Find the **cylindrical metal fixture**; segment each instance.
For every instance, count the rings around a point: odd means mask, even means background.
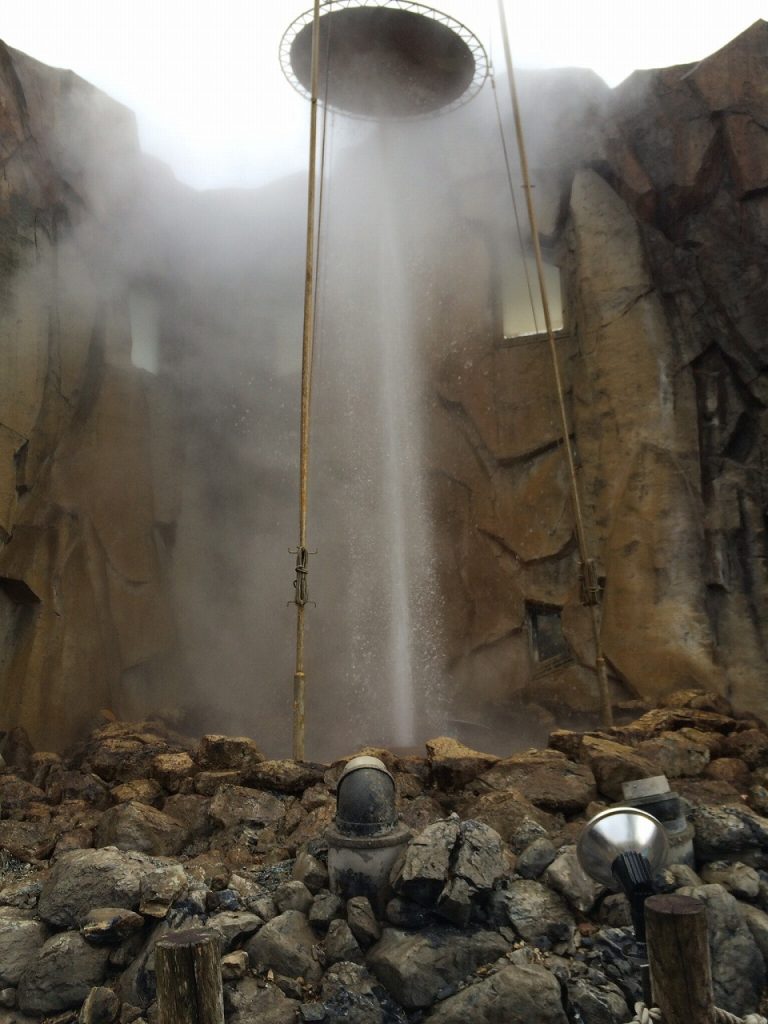
[[[337,782],[337,812],[334,824],[326,832],[328,847],[328,866],[331,890],[345,898],[362,895],[367,897],[376,911],[382,913],[390,894],[390,872],[401,851],[411,837],[410,830],[397,820],[395,780],[379,758],[361,756],[350,760]]]

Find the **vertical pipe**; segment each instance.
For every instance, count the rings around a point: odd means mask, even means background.
[[[306,596],[307,524],[310,413],[312,364],[312,352],[314,337],[314,304],[315,270],[314,266],[317,121],[320,27],[320,0],[314,0],[311,65],[311,91],[305,277],[302,352],[299,489],[299,533],[297,564],[305,566],[301,572],[297,571],[295,601],[297,608],[296,656],[293,691],[293,757],[297,760],[304,760],[305,716],[305,696],[306,680],[304,666],[304,639]]]
[[[498,4],[520,162],[545,324],[556,387],[563,439],[563,444],[568,468],[572,503],[584,586],[589,588],[591,563],[584,525],[569,426],[563,391],[561,373],[547,295],[536,214],[533,201],[524,135],[510,47],[504,0],[498,0]],[[607,726],[612,725],[613,718],[608,686],[606,666],[600,642],[600,619],[596,601],[588,602],[595,646],[596,668],[602,723]]]

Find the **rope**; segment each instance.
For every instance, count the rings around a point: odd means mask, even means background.
[[[535,333],[539,334],[539,327],[530,274],[528,268],[528,264],[524,257],[524,245],[520,220],[511,171],[511,167],[498,98],[494,71],[492,66],[490,72],[490,78],[495,107],[497,123],[503,154],[507,178],[514,214],[516,229],[520,251],[523,256],[522,261],[528,295],[533,318]]]
[[[498,0],[499,11],[519,155],[544,318],[559,407],[565,455],[567,463],[577,540],[579,552],[584,603],[589,607],[596,654],[595,660],[602,724],[612,726],[613,718],[608,685],[606,665],[600,642],[599,593],[595,564],[589,553],[576,472],[557,349],[552,325],[544,273],[536,214],[533,201],[523,128],[519,105],[503,0]]]
[[[714,1015],[716,1024],[768,1024],[768,1019],[756,1013],[751,1013],[742,1018],[720,1008],[714,1007]],[[636,1002],[634,1006],[634,1016],[628,1024],[661,1024],[662,1020],[661,1010],[657,1007],[648,1008],[644,1002]]]

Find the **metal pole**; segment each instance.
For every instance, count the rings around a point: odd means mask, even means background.
[[[299,530],[294,601],[297,607],[296,655],[293,690],[293,757],[297,760],[304,760],[305,716],[305,693],[304,642],[305,612],[307,601],[307,520],[312,353],[314,337],[314,305],[315,271],[314,267],[317,124],[320,27],[320,0],[314,0],[311,69],[311,96],[305,271],[301,390],[299,493]]]
[[[613,721],[605,661],[602,651],[600,637],[600,623],[593,563],[589,556],[568,421],[556,344],[551,318],[545,281],[537,221],[533,200],[522,121],[520,111],[503,0],[498,0],[498,4],[520,162],[545,324],[556,387],[565,454],[568,467],[571,493],[583,583],[590,611],[596,656],[596,669],[602,724],[610,727]]]

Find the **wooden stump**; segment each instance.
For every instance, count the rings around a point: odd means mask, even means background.
[[[202,929],[192,929],[170,933],[156,943],[155,958],[159,1024],[224,1024],[224,1014],[219,939],[216,933]]]
[[[702,902],[694,898],[680,895],[654,895],[645,901],[646,932],[654,1003],[660,1008],[664,1024],[714,1024],[715,1019],[706,910]]]

